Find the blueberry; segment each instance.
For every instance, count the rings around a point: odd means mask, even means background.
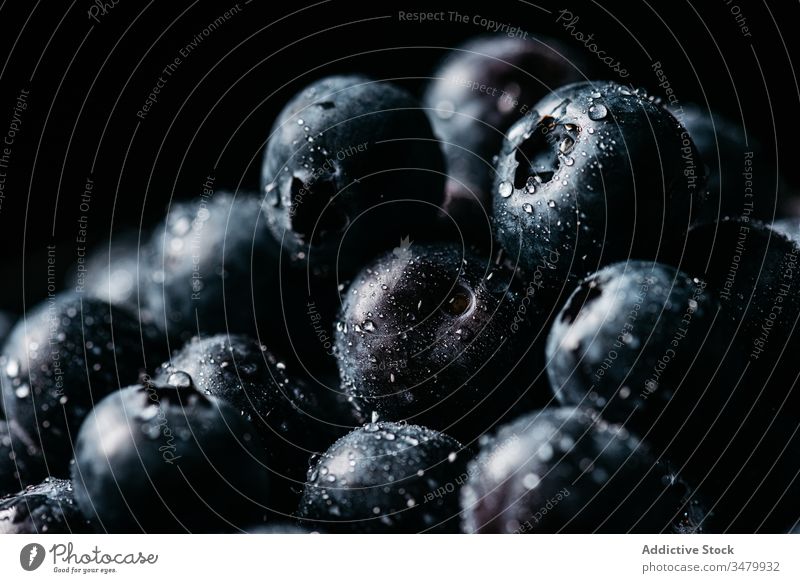
[[[171,208],[164,223],[154,230],[147,267],[150,278],[145,287],[144,302],[152,312],[157,322],[173,336],[186,340],[198,333],[258,333],[258,318],[277,318],[280,313],[277,246],[268,232],[258,198],[244,193],[219,192],[192,202],[179,203]],[[267,334],[273,327],[278,335],[282,335],[282,330],[272,322],[270,328],[261,327]]]
[[[72,456],[72,440],[81,423],[93,406],[109,393],[136,380],[148,367],[148,358],[159,360],[163,358],[161,338],[155,327],[140,322],[133,314],[99,300],[67,293],[52,297],[29,312],[15,327],[4,347],[0,373],[3,377],[3,395],[7,414],[43,453],[47,467],[53,475],[63,475]]]
[[[668,467],[653,458],[645,445],[623,428],[609,424],[580,409],[560,408],[531,413],[499,429],[495,436],[483,440],[481,451],[468,467],[469,479],[461,491],[464,531],[472,533],[621,533],[700,532],[703,528],[704,513],[702,505],[692,494],[688,486]]]
[[[0,419],[0,496],[17,491],[40,480],[45,477],[46,473],[40,451],[36,448],[31,439],[18,428],[15,422],[9,423]]]
[[[773,368],[790,343],[795,346],[798,336],[794,331],[800,312],[800,281],[800,246],[794,241],[759,222],[747,219],[724,219],[718,222],[700,224],[690,230],[686,248],[693,250],[684,257],[682,268],[692,275],[703,278],[718,295],[722,304],[737,327],[737,335],[745,342],[749,362],[769,374],[774,374]],[[789,371],[789,377],[783,381],[789,387],[793,382],[797,372]]]
[[[333,76],[317,81],[305,88],[287,104],[275,122],[264,157],[262,176],[268,225],[290,263],[319,277],[340,273],[347,277],[377,252],[388,248],[403,236],[410,235],[415,240],[428,231],[442,201],[444,189],[444,166],[443,157],[424,111],[411,95],[389,83],[376,81],[360,76]]]
[[[540,268],[546,258],[557,251],[559,258],[553,269],[543,269],[545,285],[556,290],[597,270],[601,266],[630,257],[657,259],[682,242],[690,222],[694,198],[702,191],[703,175],[698,155],[687,133],[669,112],[642,93],[611,82],[585,82],[562,87],[540,101],[532,114],[522,117],[509,131],[497,163],[497,182],[493,193],[496,234],[503,247],[529,271]]]
[[[526,392],[527,384],[511,381],[514,372],[526,373],[531,380],[544,375],[541,349],[536,341],[545,320],[538,310],[535,286],[525,302],[525,293],[512,271],[453,245],[423,245],[398,248],[366,267],[356,278],[348,291],[335,332],[338,359],[343,386],[363,412],[377,411],[383,419],[421,423],[468,441],[487,429],[505,410],[540,396],[536,388]]]
[[[335,443],[309,471],[308,479],[299,510],[300,517],[328,532],[394,533],[431,532],[457,532],[458,500],[456,492],[459,480],[465,479],[466,455],[457,441],[443,434],[420,426],[383,422],[374,422],[352,432]]]
[[[253,426],[235,409],[216,398],[198,391],[186,373],[176,373],[170,377],[171,387],[149,383],[120,390],[98,404],[81,427],[75,447],[75,464],[72,469],[75,497],[84,515],[97,520],[99,527],[106,532],[211,532],[232,530],[258,520],[265,512],[269,491],[266,454]]]
[[[428,108],[435,134],[441,140],[447,164],[448,178],[446,185],[445,211],[454,216],[462,223],[467,222],[478,235],[488,229],[487,218],[491,211],[491,196],[494,174],[493,157],[500,151],[504,135],[511,125],[541,98],[554,88],[580,79],[581,58],[566,47],[548,38],[522,39],[493,36],[474,39],[453,50],[436,71],[424,97],[424,105]]]
[[[777,198],[783,187],[782,182],[775,172],[766,152],[753,135],[746,135],[744,128],[732,120],[694,104],[687,104],[669,109],[684,126],[691,136],[707,169],[708,181],[703,197],[698,200],[697,222],[713,221],[728,216],[735,217],[745,215],[770,221],[776,213],[781,214],[782,201]]]
[[[293,373],[290,366],[276,358],[266,347],[247,337],[218,335],[201,339],[195,338],[163,365],[154,378],[157,383],[165,383],[173,373],[182,372],[190,374],[199,392],[218,398],[244,414],[245,418],[252,422],[266,442],[270,458],[270,469],[274,472],[272,506],[285,511],[287,504],[279,497],[281,493],[291,500],[288,504],[293,512],[298,500],[287,491],[281,491],[280,486],[287,482],[285,490],[301,490],[310,456],[323,451],[336,439],[360,423],[354,416],[352,408],[338,387],[316,386]]]
[[[633,261],[609,266],[583,281],[568,300],[553,324],[547,342],[548,375],[559,402],[566,405],[596,408],[607,421],[620,424],[658,446],[671,444],[673,452],[678,446],[693,451],[707,413],[718,411],[725,403],[741,375],[744,358],[737,344],[730,345],[735,333],[734,327],[721,311],[719,302],[701,280],[693,279],[671,267],[651,262]]]
[[[0,498],[0,534],[82,534],[92,532],[91,524],[83,517],[75,501],[72,483],[68,480],[47,478],[40,484],[31,486],[16,494]]]

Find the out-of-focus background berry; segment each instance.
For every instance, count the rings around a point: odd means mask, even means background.
[[[198,1],[36,2],[7,0],[0,12],[0,140],[6,138],[13,122],[19,128],[8,147],[0,211],[0,249],[4,262],[1,308],[16,312],[47,295],[48,266],[62,279],[78,258],[84,233],[87,247],[125,229],[146,229],[163,216],[169,202],[198,196],[211,176],[214,188],[257,190],[261,156],[270,125],[278,111],[295,92],[323,74],[358,72],[393,80],[418,94],[447,49],[488,30],[479,23],[486,19],[567,42],[586,57],[588,78],[611,78],[663,93],[652,65],[658,61],[680,101],[704,104],[744,124],[748,133],[762,142],[791,189],[800,188],[800,165],[794,164],[795,115],[800,109],[798,82],[790,66],[798,35],[787,35],[785,24],[798,21],[800,6],[789,2],[768,3],[747,0],[659,3],[644,0],[629,2],[487,2],[474,5],[451,2],[359,2],[332,0],[311,4],[265,0],[245,2]],[[622,80],[569,33],[593,34],[597,46],[622,63],[631,74]],[[401,20],[399,12],[444,12],[444,20],[421,23]],[[163,85],[144,120],[137,116],[155,86]],[[570,30],[557,20],[562,9],[580,18]],[[14,120],[19,95],[26,92],[26,109]],[[90,197],[84,197],[89,178],[93,185]],[[456,21],[449,12],[458,12],[467,22]]]

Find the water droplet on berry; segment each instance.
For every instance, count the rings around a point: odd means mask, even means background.
[[[167,384],[176,388],[183,389],[188,388],[192,386],[192,380],[191,376],[187,373],[182,371],[178,371],[173,373],[169,376],[167,380]]]
[[[608,114],[608,109],[602,104],[595,104],[590,106],[588,110],[588,115],[590,119],[596,121],[604,119]]]

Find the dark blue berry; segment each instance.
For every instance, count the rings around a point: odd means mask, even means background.
[[[394,244],[403,236],[411,235],[414,240],[427,234],[444,196],[444,158],[424,111],[412,96],[394,85],[360,76],[333,76],[316,81],[304,89],[287,104],[275,122],[264,157],[262,176],[268,225],[289,262],[301,269],[309,269],[315,277],[350,276],[365,261]]]
[[[15,327],[4,347],[2,360],[3,396],[7,414],[43,453],[49,471],[55,475],[63,475],[72,456],[72,442],[81,423],[97,402],[110,393],[139,379],[140,375],[163,359],[164,353],[161,335],[154,326],[140,322],[135,315],[97,299],[67,293],[52,297],[29,312]]]
[[[509,130],[497,164],[497,179],[493,195],[496,235],[503,247],[529,272],[556,251],[560,257],[553,269],[544,270],[546,285],[556,291],[610,263],[632,257],[655,260],[682,243],[691,218],[694,199],[703,191],[703,168],[690,137],[671,114],[642,93],[611,82],[583,82],[559,88],[538,103],[531,114],[523,117]]]
[[[545,410],[529,414],[499,429],[495,436],[483,440],[480,453],[468,466],[469,480],[461,492],[464,531],[472,533],[677,533],[702,531],[705,512],[687,485],[669,468],[654,459],[645,445],[620,426],[609,424],[580,409],[563,408]]]
[[[505,134],[511,125],[552,89],[581,79],[582,59],[557,41],[543,37],[527,39],[488,36],[472,40],[452,50],[436,71],[424,97],[436,136],[441,140],[446,159],[448,176],[444,210],[463,226],[473,231],[473,239],[479,242],[488,236],[492,202],[491,192],[495,174],[493,159],[500,150]]]
[[[373,422],[343,437],[318,459],[309,472],[299,511],[300,518],[328,532],[394,533],[428,532],[458,532],[458,503],[457,488],[464,479],[467,456],[458,442],[443,434],[418,426],[385,422]]]
[[[510,408],[541,397],[540,386],[532,383],[543,376],[542,349],[544,319],[534,287],[530,298],[512,271],[453,245],[416,246],[400,247],[369,265],[355,278],[345,298],[341,317],[336,326],[337,357],[343,386],[359,408],[368,414],[374,410],[386,419],[424,424],[468,441],[489,428]],[[513,376],[522,373],[525,382]]]
[[[111,395],[98,404],[82,425],[75,444],[75,462],[72,471],[76,499],[84,515],[96,520],[101,530],[109,532],[213,532],[235,530],[260,519],[268,507],[270,483],[266,453],[254,426],[235,409],[218,399],[199,393],[186,373],[175,373],[170,378],[171,386],[148,384],[126,388]]]

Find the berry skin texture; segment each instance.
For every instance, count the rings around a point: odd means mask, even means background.
[[[338,388],[315,385],[292,373],[289,367],[256,341],[241,335],[217,335],[206,338],[196,338],[188,343],[160,368],[154,379],[156,383],[166,383],[172,374],[180,372],[188,374],[194,381],[199,392],[220,399],[242,413],[246,419],[254,424],[267,445],[271,470],[275,473],[271,506],[291,513],[297,506],[297,497],[289,490],[301,491],[310,457],[323,451],[336,439],[360,424],[354,415],[352,408]],[[286,494],[286,503],[279,498],[280,494]]]
[[[280,315],[277,246],[267,231],[259,199],[245,193],[218,192],[209,199],[179,203],[171,207],[164,223],[153,231],[147,267],[150,278],[143,291],[144,301],[157,323],[173,337],[186,340],[198,333],[256,333],[258,319],[266,314]],[[275,329],[277,336],[284,336],[282,327],[273,324],[263,327],[265,333]]]
[[[343,387],[363,413],[377,411],[383,419],[424,424],[468,442],[489,427],[506,408],[536,397],[537,390],[523,391],[528,385],[511,381],[515,367],[532,376],[543,370],[542,360],[534,341],[542,323],[534,297],[525,311],[521,309],[523,294],[511,271],[450,244],[399,248],[368,266],[356,277],[346,294],[341,316],[335,328],[337,355]],[[519,314],[526,316],[518,324],[514,317]]]
[[[795,217],[775,221],[767,225],[771,229],[785,236],[791,240],[796,244],[800,244],[800,218]]]
[[[26,435],[17,428],[14,422],[9,423],[0,419],[0,497],[6,494],[17,492],[27,486],[38,482],[46,476],[46,472],[40,452]]]
[[[73,486],[69,480],[47,478],[40,484],[31,486],[16,494],[0,498],[0,534],[81,534],[93,532],[91,525],[82,515],[74,499]]]
[[[686,464],[686,471],[709,501],[713,501],[717,520],[726,532],[783,532],[797,516],[796,502],[800,483],[796,478],[797,460],[800,455],[800,433],[796,414],[800,401],[796,383],[798,368],[796,356],[800,342],[797,323],[800,318],[800,249],[797,242],[755,220],[727,218],[715,223],[705,223],[693,227],[688,234],[687,248],[695,251],[686,254],[683,268],[692,275],[703,278],[718,296],[725,312],[736,328],[736,338],[725,343],[737,342],[744,347],[743,363],[748,367],[740,381],[732,386],[730,399],[724,408],[707,417],[703,437],[690,459],[675,461]]]
[[[392,533],[437,532],[458,532],[458,480],[464,481],[467,456],[457,441],[443,434],[423,427],[386,422],[373,422],[352,432],[335,443],[309,471],[308,479],[298,512],[304,526],[307,521],[327,532]]]
[[[198,392],[185,372],[171,376],[172,386],[142,385],[126,388],[111,395],[98,404],[82,426],[76,442],[72,474],[76,499],[85,517],[95,519],[101,530],[116,533],[163,533],[232,531],[256,520],[265,513],[269,490],[266,455],[253,427],[238,411],[217,399]]]
[[[693,428],[702,426],[699,410],[694,423],[684,423],[699,408],[705,413],[718,411],[739,379],[743,357],[735,345],[727,362],[724,355],[736,330],[722,312],[719,302],[700,280],[695,280],[671,267],[651,262],[633,261],[611,265],[583,281],[570,297],[552,326],[547,343],[548,377],[561,405],[593,407],[609,422],[618,423],[654,444],[665,445],[676,440],[691,452],[696,444]]]
[[[580,57],[558,42],[546,38],[524,39],[488,36],[473,40],[450,52],[434,74],[423,101],[433,125],[435,134],[441,141],[447,164],[448,177],[446,188],[445,212],[455,216],[462,225],[467,218],[478,234],[484,235],[488,228],[487,213],[491,214],[491,195],[495,172],[492,158],[500,151],[505,133],[513,123],[553,88],[577,81],[581,78],[582,63]]]
[[[268,226],[290,263],[321,278],[337,274],[348,277],[375,253],[391,247],[400,237],[410,235],[415,241],[428,231],[442,201],[444,189],[444,163],[442,154],[423,109],[411,95],[390,83],[374,81],[362,76],[333,76],[316,81],[297,94],[285,107],[274,124],[264,158],[262,180]]]
[[[693,227],[688,236],[687,247],[696,251],[686,254],[682,268],[692,275],[704,279],[718,295],[723,306],[738,328],[737,335],[747,347],[748,358],[754,366],[774,375],[773,367],[789,344],[795,345],[799,338],[794,326],[800,314],[800,246],[787,236],[757,221],[746,219],[724,219],[715,223],[705,223]],[[789,371],[783,390],[793,383],[797,371]],[[756,382],[763,384],[763,377]]]
[[[745,215],[763,220],[771,220],[776,212],[779,216],[785,203],[778,193],[785,191],[785,186],[774,170],[775,166],[769,160],[770,156],[751,134],[746,136],[744,129],[732,120],[694,104],[685,104],[678,108],[669,108],[688,131],[708,171],[708,179],[704,194],[699,201],[695,222],[699,223],[718,220],[727,217],[739,217]]]
[[[584,82],[557,89],[534,107],[535,112],[520,119],[509,131],[497,163],[497,180],[493,194],[496,235],[502,246],[530,272],[555,250],[561,255],[554,269],[546,270],[546,285],[556,291],[568,282],[574,282],[608,264],[629,258],[657,259],[683,240],[691,219],[693,200],[701,194],[704,178],[699,156],[687,133],[667,110],[649,100],[641,91],[633,91],[612,82]]]
[[[134,314],[99,300],[65,293],[37,306],[17,324],[6,343],[0,372],[3,376],[3,396],[8,415],[43,453],[49,471],[55,475],[64,475],[73,453],[72,442],[81,423],[96,403],[123,383],[135,382],[147,368],[147,358],[162,359],[164,352],[160,334],[154,326],[139,322]]]
[[[469,480],[460,491],[464,531],[470,533],[680,533],[701,531],[704,513],[699,502],[693,498],[686,484],[665,466],[654,459],[645,446],[623,428],[609,424],[580,409],[560,408],[534,412],[500,428],[495,436],[483,440],[480,452],[468,467]]]

